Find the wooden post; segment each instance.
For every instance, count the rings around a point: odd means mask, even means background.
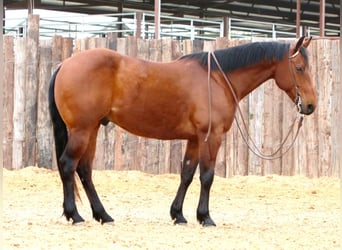
[[[25,166],[32,166],[36,164],[36,133],[37,111],[37,104],[38,82],[39,50],[39,15],[28,15],[28,30],[26,44],[26,58],[28,63],[26,65],[26,88],[25,95],[26,93],[25,104],[25,141],[24,162]]]
[[[118,21],[119,23],[117,25],[117,29],[119,30],[118,35],[118,37],[121,37],[119,38],[123,37],[122,29],[123,29],[122,21],[122,17],[120,14],[118,17]],[[122,14],[123,12],[123,7],[124,1],[119,1],[118,8],[118,13]]]
[[[296,11],[296,37],[299,38],[300,36],[300,31],[301,15],[301,0],[297,0]]]
[[[320,26],[319,24],[320,30],[320,37],[324,37],[325,35],[325,0],[320,0]]]
[[[51,65],[52,57],[52,40],[42,40],[39,53],[39,76],[38,97],[37,128],[37,165],[40,167],[44,167],[52,169],[52,160],[53,152],[52,154],[53,137],[51,131],[51,126],[52,126],[47,103],[47,95],[49,87],[49,83],[51,75],[52,63]]]
[[[4,42],[3,47],[4,57],[3,59],[4,63],[3,86],[2,96],[3,106],[2,114],[3,132],[2,137],[3,161],[3,165],[5,168],[12,169],[12,149],[13,145],[12,141],[13,137],[13,107],[14,103],[13,99],[14,83],[14,38],[11,36],[4,36]]]
[[[136,30],[135,35],[137,38],[141,38],[142,32],[142,19],[143,15],[142,12],[137,12],[136,15]]]
[[[225,37],[229,39],[230,41],[230,17],[226,16],[224,16],[223,21],[223,37]]]
[[[341,129],[342,119],[342,100],[341,73],[341,59],[340,54],[341,50],[342,42],[338,40],[332,40],[331,48],[333,52],[331,60],[331,71],[336,73],[331,74],[333,87],[332,93],[332,108],[333,106],[331,117],[332,117],[331,134],[332,155],[331,170],[331,176],[338,177],[342,180],[342,164],[341,166],[342,148],[341,146],[342,142],[342,133]],[[338,49],[340,51],[335,51]],[[342,190],[341,195],[342,197]]]
[[[25,89],[26,67],[26,39],[20,37],[15,40],[14,48],[15,54],[14,80],[14,90],[13,97],[14,95],[13,118],[13,143],[12,166],[14,169],[18,169],[22,168],[24,164],[23,159],[24,150],[25,130],[25,97],[26,93]]]
[[[160,39],[160,20],[161,4],[161,0],[156,0],[154,1],[155,5],[154,3],[155,11],[154,9],[155,15],[154,19],[155,27],[155,34],[154,38],[156,39]]]

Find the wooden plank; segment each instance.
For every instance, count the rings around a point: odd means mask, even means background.
[[[283,121],[281,131],[282,129],[282,140],[284,139],[288,132],[295,116],[296,108],[295,108],[293,103],[286,94],[281,95],[282,111],[282,119]],[[290,176],[295,174],[297,170],[298,166],[297,156],[298,148],[298,140],[297,140],[291,149],[286,154],[282,156],[281,161],[281,175],[286,175]],[[292,131],[289,136],[288,142],[292,142],[294,139],[294,131]],[[284,152],[284,150],[281,151]]]
[[[281,99],[282,92],[277,86],[274,80],[270,80],[265,83],[264,82],[265,88],[264,96],[265,94],[264,108],[263,143],[262,152],[267,155],[270,155],[276,151],[281,146],[282,132],[281,126],[282,124],[282,114],[281,110],[282,106]],[[281,170],[281,158],[271,160],[262,160],[262,175],[280,174]],[[281,155],[278,154],[274,156]]]
[[[103,164],[105,165],[101,166],[105,169],[114,169],[115,165],[114,166],[115,152],[115,130],[116,132],[114,123],[109,123],[104,129],[104,135],[105,133],[104,139],[105,137],[104,144],[105,144],[104,151],[104,155]]]
[[[3,77],[3,91],[2,95],[3,107],[2,112],[3,132],[2,136],[3,162],[3,167],[10,169],[12,168],[13,129],[13,109],[14,103],[13,101],[14,85],[14,39],[12,36],[4,36],[3,39],[4,66]]]
[[[128,51],[127,39],[125,38],[117,38],[117,51],[122,54],[127,55]]]
[[[173,49],[172,44],[172,39],[170,38],[163,38],[161,41],[161,50],[162,56],[161,61],[163,62],[167,62],[171,61],[173,56],[172,49]]]
[[[183,148],[183,144],[181,140],[172,140],[170,143],[170,173],[180,173],[181,169],[181,165],[183,157],[182,148]]]
[[[52,40],[40,40],[39,63],[39,74],[38,97],[37,127],[37,141],[40,141],[37,145],[37,164],[39,167],[52,168],[52,154],[53,135],[51,132],[51,126],[52,126],[48,108],[47,97],[49,86],[49,82],[51,75],[51,70],[52,66],[51,62],[52,58]]]
[[[37,113],[37,103],[38,83],[39,49],[39,15],[29,15],[28,20],[28,27],[26,44],[27,48],[26,51],[26,58],[28,63],[26,65],[26,70],[25,111],[24,118],[25,116],[25,137],[24,166],[31,166],[36,165],[36,135]]]
[[[189,53],[195,53],[204,51],[204,40],[194,40],[191,42],[192,46],[192,52]]]
[[[194,52],[193,49],[193,41],[191,40],[184,40],[183,43],[183,49],[184,53],[183,53],[184,55],[193,53]]]
[[[15,56],[14,77],[14,93],[13,122],[13,144],[12,165],[13,169],[20,169],[25,165],[23,156],[24,152],[25,130],[25,96],[26,92],[25,90],[26,68],[26,39],[22,38],[16,38],[14,45]]]
[[[73,39],[71,38],[62,38],[62,57],[61,55],[62,61],[63,61],[71,56],[73,52]]]
[[[216,43],[216,49],[220,49],[227,48],[229,45],[228,37],[219,37],[215,39]]]
[[[216,50],[216,45],[215,41],[211,41],[205,40],[203,46],[203,51],[212,51]]]
[[[98,38],[96,37],[90,37],[88,40],[88,49],[92,49],[97,47],[97,42]]]
[[[336,53],[331,51],[331,41],[327,40],[317,40],[318,48],[317,46],[317,60],[320,64],[317,73],[317,78],[319,98],[318,99],[319,107],[316,111],[318,116],[318,121],[314,124],[314,127],[310,128],[311,134],[309,135],[315,135],[316,138],[309,144],[310,148],[308,153],[312,153],[308,159],[313,161],[309,164],[317,167],[309,173],[314,176],[328,175],[331,170],[331,105],[332,85],[332,76],[331,53]],[[324,51],[324,53],[319,53],[318,51]],[[310,122],[312,120],[310,116]]]
[[[174,60],[182,56],[183,54],[182,55],[181,45],[181,41],[179,40],[172,40],[172,60]]]
[[[107,33],[107,43],[106,47],[110,49],[115,50],[117,49],[117,33]]]
[[[235,138],[236,152],[235,173],[239,175],[248,175],[249,170],[249,166],[248,163],[249,159],[250,151],[247,146],[239,131],[235,127]],[[240,108],[246,124],[246,125],[248,129],[249,123],[249,113],[250,99],[247,97],[238,103],[240,104]],[[241,121],[240,124],[242,124]]]
[[[322,108],[323,112],[328,111],[327,105],[324,105],[325,107],[319,107],[314,114],[307,117],[306,116],[302,130],[304,138],[305,147],[304,148],[302,144],[299,148],[300,149],[306,148],[305,149],[305,152],[299,153],[302,159],[306,159],[306,161],[301,164],[302,168],[301,173],[306,176],[313,177],[319,177],[321,173],[320,167],[320,157],[319,146],[320,144],[319,139],[320,135],[319,130],[319,125],[321,124],[320,117],[320,112],[318,111]],[[319,44],[315,41],[310,44],[309,49],[309,53],[310,59],[315,59],[316,70],[311,72],[314,76],[313,82],[319,82],[320,75],[317,74],[317,70],[321,69],[321,59],[318,57],[320,53],[320,49],[316,46]],[[331,150],[325,147],[328,152]],[[319,99],[317,103],[322,103]],[[318,89],[319,94],[321,90]],[[327,121],[326,117],[323,118]],[[322,87],[326,84],[324,83]]]
[[[149,40],[139,39],[137,41],[137,58],[144,60],[149,60],[150,57],[149,52]]]
[[[262,148],[263,128],[262,126],[264,117],[263,115],[264,109],[263,111],[264,105],[264,85],[262,85],[249,94],[249,132],[251,137],[255,144],[256,148],[260,149]],[[262,175],[262,159],[257,156],[251,153],[249,155],[248,163],[249,167],[248,171],[248,175]]]
[[[331,126],[331,143],[332,147],[331,164],[331,168],[328,172],[329,176],[338,177],[342,178],[342,165],[340,165],[342,142],[341,121],[342,123],[342,104],[341,97],[342,99],[341,74],[341,69],[340,44],[340,40],[332,40],[331,43],[331,61],[332,83],[332,100],[331,115],[332,119]]]
[[[62,62],[63,58],[63,38],[60,36],[53,36],[52,39],[52,71],[56,70],[59,64]]]

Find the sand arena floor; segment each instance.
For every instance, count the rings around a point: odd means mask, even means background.
[[[94,181],[107,212],[116,220],[114,224],[102,225],[92,219],[89,203],[81,187],[80,190],[82,201],[77,203],[79,212],[87,222],[72,226],[62,215],[62,187],[58,172],[34,167],[29,167],[18,171],[3,170],[3,249],[153,249],[330,249],[340,249],[340,225],[341,221],[340,198],[340,183],[338,179],[330,178],[309,179],[304,177],[256,176],[225,178],[216,177],[212,188],[210,206],[211,215],[218,227],[203,228],[196,222],[196,210],[199,193],[199,181],[197,176],[190,187],[184,205],[184,214],[188,221],[187,226],[174,226],[169,215],[169,208],[179,184],[179,175],[150,175],[139,172],[93,171]]]

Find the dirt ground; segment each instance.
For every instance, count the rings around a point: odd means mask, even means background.
[[[115,223],[103,226],[92,219],[90,207],[82,188],[80,187],[82,201],[78,202],[78,210],[86,221],[76,226],[71,225],[62,215],[62,187],[58,172],[34,167],[30,167],[17,171],[3,170],[3,249],[153,249],[330,249],[340,249],[340,183],[338,179],[328,178],[310,179],[298,176],[294,177],[266,176],[235,177],[227,179],[216,177],[212,188],[210,207],[211,215],[218,227],[204,228],[196,222],[196,210],[199,192],[199,179],[195,178],[188,192],[184,205],[184,213],[189,225],[175,226],[169,217],[169,208],[179,183],[179,175],[161,175],[155,176],[133,171],[120,172],[114,171],[94,171],[94,181],[107,212],[115,218]]]

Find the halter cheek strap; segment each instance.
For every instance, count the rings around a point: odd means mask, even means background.
[[[300,52],[299,48],[293,55],[289,56],[289,66],[291,75],[294,85],[296,92],[295,104],[296,104],[299,111],[301,111],[301,106],[302,102],[298,87],[298,86],[293,70],[292,66],[291,59],[295,58]]]

